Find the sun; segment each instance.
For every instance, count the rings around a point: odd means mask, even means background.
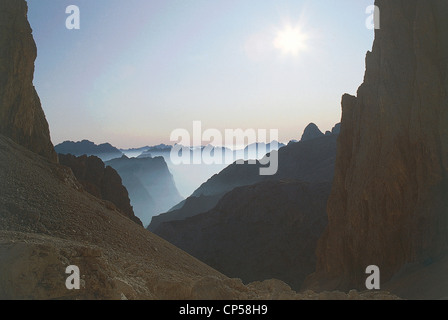
[[[289,25],[284,27],[284,29],[278,31],[276,37],[274,41],[274,46],[282,51],[286,55],[290,55],[297,56],[300,52],[304,51],[307,47],[306,43],[308,38],[304,32],[302,31],[300,27],[294,27]]]

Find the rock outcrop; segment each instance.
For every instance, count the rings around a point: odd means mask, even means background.
[[[433,263],[447,253],[448,247],[448,19],[448,2],[435,0],[420,1],[416,0],[376,0],[381,13],[381,29],[376,31],[373,50],[367,54],[364,83],[360,87],[356,97],[345,95],[342,100],[342,125],[338,143],[338,152],[334,183],[328,206],[329,225],[319,244],[317,271],[308,281],[324,288],[350,289],[364,286],[366,266],[375,265],[380,266],[382,282],[387,281],[407,263]],[[439,279],[446,279],[446,274],[441,274]]]
[[[37,48],[32,36],[32,30],[27,19],[27,3],[23,0],[1,0],[0,5],[0,133],[10,138],[19,144],[38,154],[47,158],[53,162],[57,162],[57,155],[51,142],[48,124],[41,106],[40,100],[33,85],[34,69],[34,62],[37,56]]]
[[[83,186],[87,192],[101,199],[111,202],[127,217],[138,224],[143,226],[143,225],[139,218],[135,216],[133,209],[131,205],[127,189],[123,186],[121,178],[117,172],[109,166],[106,167],[102,160],[94,156],[89,157],[85,156],[76,157],[72,155],[67,155],[59,154],[59,163],[68,167],[72,170],[76,178]]]

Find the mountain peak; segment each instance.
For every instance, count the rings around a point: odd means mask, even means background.
[[[312,123],[310,123],[305,129],[301,139],[301,141],[305,141],[310,140],[324,136],[324,135],[320,130],[316,124]]]

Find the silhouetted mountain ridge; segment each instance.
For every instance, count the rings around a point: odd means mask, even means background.
[[[148,158],[129,158],[124,155],[120,158],[114,159],[105,163],[116,170],[122,178],[124,184],[128,190],[135,213],[142,221],[145,226],[149,224],[153,215],[162,211],[166,211],[182,200],[176,187],[173,178],[163,157]]]
[[[334,171],[334,164],[336,153],[336,145],[337,135],[332,135],[328,136],[323,136],[314,140],[304,141],[290,144],[274,152],[278,153],[278,161],[279,165],[277,173],[273,176],[260,176],[260,171],[261,163],[240,165],[235,163],[227,167],[218,174],[216,174],[198,188],[188,199],[190,205],[186,208],[181,207],[176,209],[175,213],[170,212],[155,216],[149,226],[149,230],[155,231],[158,224],[162,221],[168,221],[174,216],[178,219],[183,216],[190,217],[211,209],[223,195],[237,187],[249,185],[268,180],[294,179],[306,182],[314,182],[331,181]]]
[[[85,155],[89,156],[93,155],[98,157],[102,159],[103,161],[107,161],[112,159],[122,157],[123,153],[109,143],[105,143],[98,145],[88,140],[83,140],[78,142],[68,141],[62,143],[55,146],[56,152],[60,154],[71,154],[75,156],[80,156]]]
[[[310,123],[305,129],[303,134],[301,138],[301,141],[305,141],[310,140],[324,136],[324,135],[317,126],[316,124],[312,123]]]

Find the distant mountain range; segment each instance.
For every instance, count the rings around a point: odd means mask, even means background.
[[[226,147],[212,146],[213,145],[194,147],[187,147],[191,154],[191,159],[193,156],[193,152],[198,149],[204,150],[207,146],[209,148],[208,152],[212,155],[216,152],[229,152],[234,154],[235,160],[240,158],[245,160],[254,159],[260,159],[270,152],[276,150],[285,146],[286,145],[277,141],[273,141],[269,143],[260,142],[249,144],[245,148],[232,150]],[[171,152],[174,146],[162,144],[155,146],[148,146],[139,148],[125,149],[119,149],[122,153],[129,157],[144,157],[165,156]]]
[[[71,154],[75,156],[80,156],[84,155],[91,156],[93,155],[99,157],[102,161],[107,161],[112,159],[121,157],[123,154],[122,152],[108,143],[97,145],[91,141],[85,140],[79,141],[81,142],[66,141],[62,143],[55,146],[56,152],[60,154]]]
[[[135,158],[140,156],[143,154],[147,154],[153,152],[154,152],[154,156],[159,156],[161,152],[162,153],[166,153],[171,151],[172,147],[171,145],[161,144],[154,146],[148,146],[137,148],[124,149],[120,149],[120,151],[128,157],[131,158]]]
[[[123,182],[128,191],[137,216],[142,220],[145,225],[148,225],[153,214],[159,214],[168,210],[182,200],[182,196],[188,196],[204,182],[227,166],[223,158],[223,163],[213,164],[185,164],[175,165],[171,160],[171,151],[173,146],[163,144],[138,148],[120,150],[108,143],[97,145],[93,142],[86,140],[78,142],[66,141],[56,146],[55,149],[60,154],[70,154],[76,156],[95,156],[106,162],[116,159],[122,159],[119,161],[115,161],[107,164],[115,168],[123,178]],[[168,200],[163,197],[154,200],[154,191],[147,192],[149,181],[142,182],[140,178],[130,178],[129,173],[132,165],[144,163],[146,161],[127,161],[128,164],[125,172],[114,167],[119,163],[135,158],[142,159],[151,158],[162,157],[168,167],[168,173],[163,167],[161,174],[170,182],[166,185],[174,184],[169,187]],[[223,155],[227,152],[245,159],[252,158],[257,158],[257,154],[264,156],[265,153],[275,149],[273,143],[267,144],[257,143],[242,149],[237,153],[227,148],[219,147],[212,147],[210,154],[213,156],[215,152],[221,151]],[[188,148],[192,163],[194,151],[200,150],[203,151],[205,147]],[[151,172],[155,171],[149,164],[151,160],[148,160],[145,168]],[[278,142],[278,147],[285,146]],[[260,152],[265,149],[266,152]]]
[[[252,165],[247,164],[243,165],[233,164],[223,169],[219,174],[215,174],[194,191],[191,196],[181,203],[172,208],[169,212],[154,217],[148,229],[154,232],[161,221],[169,221],[178,217],[189,217],[206,211],[212,209],[225,194],[237,187],[250,185],[267,180],[292,179],[314,182],[317,181],[331,181],[334,168],[334,161],[336,150],[336,144],[337,134],[333,134],[325,136],[323,133],[321,138],[312,139],[298,143],[292,143],[274,152],[278,152],[279,164],[278,172],[273,176],[260,176],[259,171],[261,164],[259,163]],[[189,205],[184,207],[185,202]]]
[[[131,149],[121,149],[120,151],[129,157],[135,157],[140,158],[161,156],[165,159],[170,171],[173,175],[174,180],[179,191],[182,196],[187,197],[205,181],[225,168],[233,162],[233,160],[228,163],[223,155],[230,154],[232,159],[242,159],[246,160],[253,159],[260,159],[268,153],[286,145],[276,141],[267,144],[263,143],[255,143],[244,148],[245,149],[233,150],[225,147],[209,146],[208,153],[213,157],[217,152],[221,152],[222,156],[222,163],[206,164],[205,163],[197,164],[173,164],[171,157],[171,153],[173,146],[163,144],[156,146]],[[191,163],[193,162],[193,154],[199,150],[203,151],[208,146],[202,146],[198,147],[187,147],[190,153],[190,157]],[[274,146],[276,142],[277,146]]]
[[[183,196],[188,196],[206,181],[229,165],[226,161],[225,155],[230,153],[233,160],[240,159],[260,159],[270,152],[283,148],[286,145],[275,140],[270,143],[257,142],[247,146],[243,149],[233,150],[223,147],[209,146],[208,153],[213,157],[218,151],[223,155],[221,164],[173,164],[171,157],[173,146],[164,144],[128,149],[119,149],[108,143],[98,145],[88,140],[78,142],[66,141],[56,146],[55,150],[60,154],[70,154],[76,156],[96,156],[118,171],[127,189],[136,214],[142,221],[144,225],[148,225],[153,215],[159,214],[171,209],[181,201]],[[207,209],[211,208],[225,192],[230,191],[226,189],[224,193],[215,194],[204,203],[208,203]],[[157,188],[162,180],[169,193],[154,197],[157,193],[153,188]],[[206,146],[200,147],[188,147],[191,162],[193,162],[193,156],[199,149],[202,155]],[[150,165],[152,158],[162,157],[167,167]],[[143,182],[142,163],[147,171],[146,175],[152,176],[149,180]],[[156,166],[161,170],[159,180],[153,180]],[[135,158],[144,161],[130,161]],[[122,169],[126,162],[126,169]],[[188,202],[195,202],[194,198]],[[152,189],[150,193],[147,188]],[[151,183],[155,184],[152,188]]]
[[[157,156],[171,152],[173,146],[171,145],[162,144],[154,146],[148,146],[137,148],[123,149],[119,149],[113,146],[109,143],[105,143],[98,145],[88,140],[77,141],[79,142],[70,141],[66,141],[55,146],[56,151],[60,154],[71,154],[76,156],[83,155],[91,156],[90,155],[98,156],[104,154],[110,154],[117,157],[121,157],[124,153],[128,158],[136,158],[143,155],[152,155]],[[244,151],[245,159],[247,159],[247,152],[250,150],[256,150],[261,152],[265,150],[268,152],[278,149],[286,145],[277,141],[273,141],[267,144],[262,142],[259,142],[248,145],[244,148],[239,150],[235,150],[235,154],[238,151]],[[228,148],[215,146],[210,146],[213,148],[212,153],[213,155],[213,150],[232,151]],[[259,159],[263,157],[266,153],[259,153],[254,156],[254,158]],[[192,152],[197,148],[203,149],[207,146],[202,146],[198,147],[188,147]]]
[[[183,199],[180,195],[175,185],[173,178],[163,157],[148,158],[129,158],[124,155],[120,158],[114,159],[106,162],[106,164],[117,170],[122,179],[124,184],[128,190],[135,213],[142,221],[145,226],[149,224],[153,215],[167,210]]]
[[[54,149],[60,154],[71,154],[77,156],[85,155],[90,156],[96,156],[105,161],[121,158],[123,154],[130,158],[152,158],[160,156],[164,158],[173,177],[180,194],[187,197],[205,181],[223,169],[237,159],[242,159],[246,160],[253,159],[261,159],[267,153],[285,146],[284,144],[276,141],[267,144],[265,143],[255,143],[247,146],[243,149],[233,151],[229,148],[213,146],[208,151],[212,157],[217,152],[221,152],[223,156],[222,163],[210,164],[185,164],[175,165],[171,160],[171,153],[173,146],[164,144],[127,149],[119,149],[108,143],[97,145],[93,142],[86,140],[78,142],[66,141],[57,145]],[[192,162],[194,152],[198,150],[204,150],[207,146],[191,147],[186,148],[190,151],[190,158]],[[225,154],[231,154],[231,160],[229,163],[224,157]]]
[[[185,197],[190,195],[198,186],[209,178],[214,174],[220,171],[228,165],[224,164],[219,164],[207,165],[203,164],[193,165],[175,165],[171,160],[171,151],[174,146],[161,145],[150,147],[145,147],[134,149],[120,150],[129,157],[144,158],[153,157],[163,157],[172,175],[177,188],[180,194]],[[157,213],[163,212],[162,210]]]

